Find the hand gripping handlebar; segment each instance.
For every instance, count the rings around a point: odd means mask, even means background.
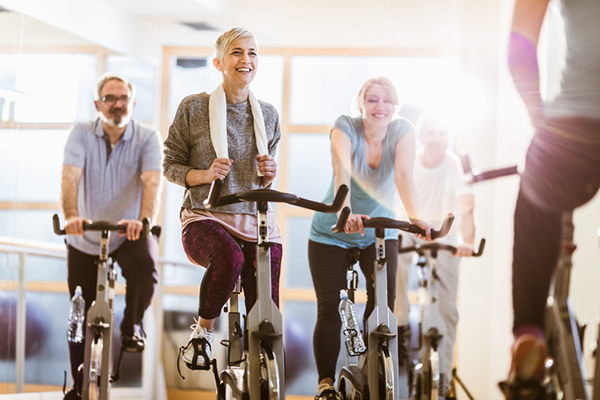
[[[399,248],[398,252],[400,253],[417,252],[427,250],[446,250],[452,253],[452,254],[456,254],[457,248],[453,246],[445,244],[439,243],[423,243],[413,246],[409,247]],[[483,253],[486,242],[486,239],[482,238],[479,244],[479,248],[476,252],[472,252],[472,257],[480,257]]]
[[[377,218],[365,219],[363,221],[364,228],[382,228],[397,229],[413,233],[426,234],[426,232],[418,226],[409,222],[396,220],[382,217],[375,217]],[[447,235],[455,218],[453,214],[448,214],[439,231],[433,230],[431,232],[431,239],[441,238]],[[332,232],[337,233],[343,232],[346,223],[351,211],[349,207],[345,206],[339,217],[337,224],[332,227]]]
[[[115,231],[121,233],[126,233],[126,225],[119,225],[108,222],[102,221],[97,221],[90,224],[86,223],[83,223],[83,231]],[[60,228],[60,222],[58,214],[54,214],[53,219],[53,225],[55,234],[60,235],[66,235],[66,231]],[[148,238],[150,235],[150,227],[149,229],[150,222],[149,218],[144,218],[142,221],[143,227],[141,232],[140,237],[144,238]]]
[[[293,194],[281,192],[269,189],[258,189],[245,191],[235,194],[220,197],[221,188],[223,184],[223,180],[216,180],[212,183],[208,198],[203,202],[206,208],[212,208],[242,202],[270,202],[285,203],[312,210],[325,213],[334,213],[340,210],[349,191],[347,185],[342,185],[339,187],[332,204],[321,203],[299,197]]]

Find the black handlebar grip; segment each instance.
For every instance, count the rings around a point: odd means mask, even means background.
[[[455,219],[455,217],[453,214],[449,213],[446,218],[442,226],[439,231],[432,231],[431,234],[432,239],[435,239],[445,237],[449,232]]]
[[[347,185],[343,184],[341,185],[340,185],[333,201],[331,207],[334,211],[335,212],[339,211],[342,207],[349,191],[349,187]],[[350,211],[349,209],[348,213],[348,215]]]
[[[445,237],[448,233],[454,221],[455,217],[453,214],[449,213],[443,223],[440,229],[436,231],[437,230],[431,230],[431,239],[437,239]],[[418,233],[422,235],[426,235],[425,231],[419,227],[415,225],[411,225],[407,231],[413,233]]]
[[[216,207],[218,203],[223,182],[221,179],[217,179],[212,182],[208,197],[203,202],[204,206],[209,209]]]
[[[150,219],[147,217],[142,220],[142,222],[143,226],[142,231],[140,234],[140,238],[149,238],[150,234],[151,234],[150,229]]]
[[[479,248],[477,252],[473,252],[472,255],[474,257],[480,257],[483,253],[485,247],[486,241],[485,237],[480,240]]]
[[[293,201],[284,201],[289,204],[308,209],[324,213],[335,213],[339,211],[344,203],[347,194],[349,190],[347,185],[344,184],[339,187],[337,191],[334,199],[331,204],[327,204],[306,199],[289,194],[280,193],[279,196],[287,196],[294,199]],[[275,193],[274,191],[270,191],[270,193]],[[284,200],[283,197],[280,201]]]
[[[349,216],[350,212],[351,212],[350,208],[347,206],[342,209],[342,210],[339,217],[337,222],[331,229],[333,233],[340,233],[344,232],[344,228]]]
[[[474,183],[493,179],[506,176],[514,175],[518,175],[518,166],[513,166],[487,171],[483,172],[479,174],[475,174],[471,183]]]
[[[57,235],[66,235],[66,231],[61,229],[60,226],[60,220],[58,215],[54,213],[53,218],[53,223],[54,233]]]
[[[86,231],[105,231],[103,230],[114,231],[124,233],[126,232],[126,225],[121,225],[115,224],[108,222],[102,221],[98,221],[90,224],[83,222],[83,230]],[[66,235],[66,231],[60,228],[60,220],[58,215],[54,213],[53,218],[53,227],[55,234],[60,235]],[[143,226],[142,231],[139,236],[147,239],[150,235],[150,219],[145,217],[142,221]]]

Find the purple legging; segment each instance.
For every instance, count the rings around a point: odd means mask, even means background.
[[[244,291],[246,309],[250,310],[257,298],[257,283],[255,273],[256,243],[237,240],[222,227],[218,222],[210,220],[203,220],[190,223],[184,229],[182,236],[183,248],[188,257],[196,263],[207,268],[200,286],[199,316],[206,319],[212,319],[219,316],[223,307],[231,295],[240,275],[242,279],[242,287]],[[276,305],[279,306],[279,281],[281,268],[282,250],[282,244],[275,244],[271,249],[271,276],[272,298]]]

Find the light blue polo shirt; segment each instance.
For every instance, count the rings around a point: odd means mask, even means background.
[[[83,169],[83,174],[78,186],[78,210],[79,216],[95,221],[105,221],[115,223],[122,219],[139,219],[143,187],[141,176],[142,172],[150,170],[161,171],[162,157],[162,140],[158,131],[133,120],[129,122],[122,137],[112,150],[108,138],[104,133],[100,118],[93,121],[75,124],[71,130],[64,149],[64,165],[72,165]],[[100,232],[85,232],[84,237],[71,235],[67,235],[67,243],[82,252],[92,255],[99,255]],[[108,249],[111,253],[126,240],[126,236],[120,236],[113,231]]]
[[[402,137],[415,129],[407,119],[397,119],[391,122],[388,127],[388,131],[383,143],[382,158],[376,169],[369,167],[366,161],[365,143],[363,122],[361,117],[353,118],[346,116],[340,116],[335,123],[333,129],[338,129],[347,135],[351,142],[351,157],[352,167],[351,190],[351,206],[353,213],[379,217],[395,218],[394,205],[394,196],[397,191],[394,179],[395,152],[396,146]],[[335,234],[331,232],[331,226],[337,223],[337,214],[328,214],[315,212],[312,221],[309,239],[315,242],[347,248],[357,247],[364,249],[375,242],[375,232],[372,228],[365,229],[365,235],[340,233]],[[332,203],[334,195],[334,182],[333,178],[323,202]],[[394,229],[386,229],[385,239],[397,239],[398,231]]]

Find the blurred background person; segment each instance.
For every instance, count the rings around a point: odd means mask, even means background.
[[[600,35],[600,2],[593,0],[560,0],[556,2],[562,18],[566,43],[565,64],[558,94],[551,102],[544,102],[541,97],[537,50],[540,31],[550,0],[517,0],[514,9],[509,45],[508,62],[515,86],[525,103],[536,131],[527,153],[526,164],[521,180],[515,215],[513,261],[513,304],[514,314],[512,360],[508,383],[513,387],[523,384],[539,383],[543,376],[546,347],[544,332],[545,307],[551,278],[557,262],[560,246],[561,216],[563,211],[573,209],[585,203],[595,195],[600,185]]]
[[[443,337],[439,350],[443,387],[440,396],[448,394],[452,378],[453,352],[459,315],[456,304],[458,287],[459,265],[461,257],[468,257],[472,256],[475,234],[474,213],[474,197],[472,187],[464,182],[462,169],[459,158],[448,149],[451,135],[449,127],[445,121],[431,114],[424,114],[419,119],[416,126],[418,137],[424,148],[416,155],[414,165],[414,179],[417,195],[417,202],[422,216],[439,228],[448,213],[454,214],[456,218],[447,236],[435,241],[457,247],[458,252],[454,255],[447,251],[439,251],[437,257],[437,273],[439,277],[439,311],[442,323],[438,327]],[[399,267],[397,277],[395,315],[398,321],[400,340],[404,337],[405,343],[399,343],[399,351],[406,352],[410,337],[409,322],[409,304],[407,290],[409,271],[414,259],[414,253],[399,255]],[[424,242],[411,234],[401,231],[402,238],[401,247],[409,247]]]

